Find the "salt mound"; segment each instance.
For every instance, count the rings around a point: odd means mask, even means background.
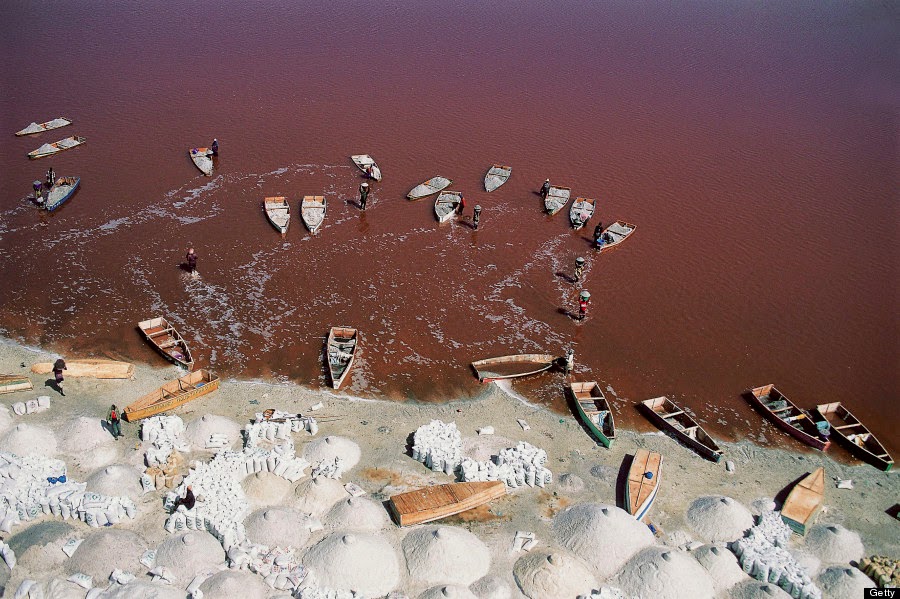
[[[730,497],[718,496],[705,496],[697,499],[692,502],[687,511],[687,521],[695,532],[706,540],[712,542],[722,541],[730,542],[742,537],[745,531],[752,527],[754,523],[752,515],[748,509]]]
[[[508,583],[497,575],[488,575],[473,583],[469,588],[475,595],[479,599],[512,599],[512,591]]]
[[[303,448],[302,455],[313,467],[322,461],[333,462],[336,456],[341,459],[341,465],[344,471],[349,471],[360,461],[361,451],[359,445],[347,438],[333,435],[310,442]]]
[[[72,456],[83,468],[89,470],[101,467],[111,463],[116,460],[121,443],[117,443],[110,433],[104,428],[102,420],[98,418],[82,416],[67,421],[57,429],[58,444],[61,451]]]
[[[585,485],[584,481],[576,475],[569,473],[564,473],[558,479],[557,488],[562,492],[568,494],[575,494],[582,491]]]
[[[750,510],[752,514],[758,516],[775,510],[777,506],[775,502],[772,498],[763,497],[755,500],[750,504]]]
[[[324,519],[325,528],[375,532],[385,527],[388,523],[387,513],[381,504],[363,497],[350,497],[339,502],[333,506]]]
[[[486,545],[473,534],[460,528],[444,526],[433,527],[429,526],[412,531],[402,540],[402,549],[405,556],[409,575],[417,582],[430,585],[441,584],[452,584],[469,585],[487,574],[490,567],[491,555]]]
[[[827,569],[819,575],[818,584],[822,591],[824,599],[842,599],[850,597],[863,597],[866,588],[873,588],[877,586],[871,579],[858,569],[851,567],[835,566]]]
[[[77,585],[62,578],[53,578],[51,579],[38,582],[32,586],[28,593],[27,597],[31,598],[35,598],[39,597],[51,599],[85,599],[85,591],[82,587]]]
[[[241,439],[241,426],[236,422],[226,417],[210,414],[206,414],[186,424],[183,436],[191,445],[193,450],[205,450],[207,442],[213,434],[225,434],[229,441],[229,445],[240,439]]]
[[[441,585],[429,589],[420,595],[418,599],[480,599],[465,586],[451,585]]]
[[[745,580],[747,577],[734,554],[724,546],[716,545],[705,545],[692,552],[693,557],[704,567],[711,576],[717,592],[722,592]]]
[[[205,531],[189,531],[170,537],[163,542],[157,551],[156,560],[156,565],[168,567],[176,577],[186,585],[196,573],[208,568],[214,568],[225,562],[225,553],[219,541],[209,533]]]
[[[590,564],[599,579],[606,579],[621,569],[622,565],[643,548],[653,545],[654,537],[649,528],[618,507],[596,503],[583,503],[565,509],[554,518],[552,528],[557,541]]]
[[[250,503],[255,506],[266,506],[279,504],[289,492],[291,488],[291,483],[287,480],[273,473],[267,472],[259,472],[248,476],[240,483]]]
[[[94,533],[84,539],[66,564],[66,569],[71,575],[79,572],[93,576],[95,580],[106,580],[115,568],[134,572],[138,566],[141,555],[148,549],[148,544],[143,538],[134,532],[118,529],[105,529]]]
[[[821,524],[813,527],[808,533],[806,539],[806,548],[824,563],[838,563],[842,564],[860,560],[864,555],[864,547],[858,534],[839,525],[827,525]]]
[[[518,560],[514,565],[513,572],[515,580],[522,592],[530,599],[538,599],[572,597],[583,595],[589,596],[592,590],[597,586],[596,581],[585,564],[575,557],[558,552],[549,553],[541,552],[531,552]]]
[[[58,450],[57,438],[53,432],[45,427],[23,423],[19,423],[6,432],[0,440],[0,451],[13,453],[20,456],[31,455],[38,455],[48,457],[55,455]]]
[[[13,417],[9,409],[4,405],[0,405],[0,433],[4,432],[12,426]]]
[[[338,501],[347,497],[347,492],[339,481],[324,477],[318,477],[314,479],[303,480],[295,489],[295,507],[316,517],[321,517]]]
[[[215,574],[209,578],[200,586],[204,599],[233,599],[237,597],[244,599],[265,599],[268,594],[268,587],[259,576],[243,571],[226,570]]]
[[[127,465],[110,465],[92,474],[86,481],[86,491],[112,496],[125,496],[135,499],[143,493],[140,478],[141,472],[133,466]]]
[[[645,548],[630,560],[617,577],[618,586],[628,597],[644,597],[658,599],[694,599],[700,597],[713,597],[715,593],[712,578],[698,562],[685,552],[657,546]]]
[[[13,536],[8,538],[7,542],[14,552],[19,565],[29,568],[34,572],[45,572],[62,564],[69,557],[59,549],[64,540],[73,535],[74,529],[69,523],[57,520],[47,520],[32,525]]]
[[[303,565],[311,570],[317,585],[338,590],[352,590],[367,596],[382,596],[396,588],[400,581],[399,561],[393,546],[381,537],[370,533],[353,533],[337,532],[329,535],[310,549],[303,558]]]
[[[185,591],[173,587],[169,585],[136,579],[130,582],[125,586],[114,584],[104,591],[97,595],[97,599],[185,599]]]
[[[303,548],[308,541],[310,534],[310,522],[308,516],[299,510],[287,507],[269,507],[253,512],[244,522],[248,537],[252,542],[269,546]]]
[[[733,587],[729,595],[729,599],[788,599],[792,596],[774,584],[760,582],[755,580],[750,580]]]

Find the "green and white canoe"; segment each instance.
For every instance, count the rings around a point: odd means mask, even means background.
[[[604,447],[610,447],[615,437],[615,427],[613,414],[606,398],[597,382],[574,382],[569,385],[570,390],[580,418]]]

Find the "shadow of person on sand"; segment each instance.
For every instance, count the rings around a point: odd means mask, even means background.
[[[99,421],[102,429],[108,433],[112,436],[115,437],[115,436],[113,432],[111,424],[104,419],[100,419]]]
[[[558,313],[567,316],[572,319],[576,321],[581,321],[580,314],[573,312],[565,308],[558,308]]]
[[[62,387],[57,383],[55,379],[47,379],[45,382],[45,387],[49,387],[59,393],[60,395],[65,396]]]

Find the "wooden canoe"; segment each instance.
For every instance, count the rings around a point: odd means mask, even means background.
[[[487,482],[467,482],[436,485],[392,496],[389,501],[391,513],[395,520],[401,527],[434,521],[477,507],[506,494],[506,484],[501,481],[489,481]]]
[[[661,454],[644,449],[638,449],[634,455],[629,471],[625,498],[627,511],[634,516],[636,520],[643,521],[657,495],[660,482],[661,469],[663,458]]]
[[[409,200],[414,200],[429,196],[444,190],[452,184],[452,180],[441,176],[432,178],[415,187],[406,195]]]
[[[52,155],[78,146],[86,143],[86,138],[77,136],[71,136],[53,143],[49,143],[45,144],[33,151],[28,153],[29,159],[37,159]]]
[[[33,389],[33,385],[29,377],[25,375],[0,375],[0,394],[12,393],[13,392]]]
[[[476,361],[471,364],[481,382],[489,382],[495,380],[521,377],[539,373],[552,368],[556,359],[553,355],[546,354],[521,354],[492,358]]]
[[[485,191],[491,192],[506,183],[511,174],[511,167],[503,165],[493,164],[485,176],[484,181]]]
[[[171,410],[197,398],[207,394],[219,388],[220,378],[205,369],[201,369],[164,384],[156,390],[140,398],[125,408],[123,413],[125,421],[132,422]]]
[[[323,224],[326,213],[326,200],[324,196],[304,196],[301,203],[301,218],[308,229],[311,233],[315,234]]]
[[[590,219],[594,213],[596,200],[592,199],[578,197],[573,203],[570,209],[569,217],[572,225],[575,230],[581,229]]]
[[[348,327],[331,327],[326,344],[326,351],[328,366],[332,387],[337,390],[346,378],[352,366],[358,348],[359,334],[357,329]]]
[[[80,177],[59,177],[49,191],[44,206],[47,211],[53,211],[70,199],[77,189],[80,183]]]
[[[602,252],[613,248],[619,245],[634,233],[636,225],[622,221],[616,221],[603,230],[600,239],[604,241],[601,245],[598,241],[597,249]]]
[[[568,386],[574,400],[579,416],[604,447],[610,447],[615,438],[615,427],[613,413],[607,400],[598,382],[573,382]]]
[[[862,423],[839,402],[817,405],[814,414],[816,421],[824,421],[828,423],[831,433],[830,437],[834,438],[859,459],[885,471],[891,471],[894,462],[884,446],[877,439]]]
[[[788,399],[771,384],[755,388],[745,393],[749,401],[779,428],[801,441],[819,450],[825,451],[830,445],[827,429],[821,431],[807,413],[799,408]]]
[[[172,362],[189,370],[193,369],[193,359],[186,343],[182,337],[172,325],[163,316],[139,322],[138,327],[147,341],[159,351],[164,357]]]
[[[670,433],[679,441],[694,450],[702,456],[715,462],[719,462],[724,452],[712,437],[697,423],[695,419],[666,397],[662,396],[640,402],[639,406],[643,409],[649,419],[662,430]]]
[[[551,186],[544,200],[545,210],[551,216],[559,212],[569,201],[571,192],[570,188],[559,186]]]
[[[351,158],[355,165],[364,173],[369,177],[377,181],[382,181],[382,174],[377,164],[370,155],[352,155]],[[372,173],[368,170],[371,165],[372,169]]]
[[[264,210],[269,221],[282,235],[285,235],[290,223],[290,209],[288,201],[285,197],[266,197],[264,200]]]
[[[455,213],[460,203],[462,192],[448,191],[442,191],[436,199],[434,210],[438,221],[442,223],[450,220]]]
[[[64,117],[59,117],[50,121],[44,122],[40,124],[33,122],[28,126],[17,132],[15,135],[20,136],[30,135],[70,125],[73,121]]]
[[[804,536],[818,513],[821,509],[824,501],[824,467],[820,467],[797,483],[787,497],[782,507],[781,514],[782,520],[797,534]]]
[[[78,377],[104,379],[129,379],[133,377],[135,367],[130,363],[105,359],[81,359],[79,360],[66,360],[67,369],[63,373],[65,377]],[[36,374],[50,374],[53,369],[53,362],[43,362],[32,365],[31,371]]]
[[[193,162],[202,173],[207,176],[211,176],[213,169],[213,162],[211,158],[212,152],[209,148],[203,147],[201,148],[193,148],[189,150],[189,154]]]

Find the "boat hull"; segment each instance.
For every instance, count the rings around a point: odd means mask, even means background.
[[[784,400],[791,409],[791,413],[798,415],[803,412],[772,385],[761,386],[745,392],[748,401],[780,429],[798,440],[819,450],[824,451],[829,447],[830,441],[824,440],[806,431],[796,428],[790,423],[781,418],[768,407],[765,402],[773,392],[776,396],[775,400]]]
[[[409,200],[417,200],[440,192],[448,187],[452,184],[452,180],[438,176],[428,180],[415,187],[406,195]]]
[[[636,225],[622,221],[615,221],[615,222],[602,231],[602,235],[609,235],[613,227],[617,225],[621,227],[630,229],[625,235],[614,235],[614,239],[612,241],[604,243],[601,247],[597,248],[600,253],[607,251],[617,247],[632,235],[633,235],[636,229]]]
[[[64,377],[108,379],[131,379],[134,374],[134,365],[129,363],[104,359],[84,359],[82,360],[66,360],[67,369],[64,373]],[[44,362],[35,364],[30,368],[34,374],[50,374],[53,370],[53,362]]]
[[[189,154],[192,161],[195,165],[204,175],[211,176],[213,171],[213,161],[209,157],[212,153],[212,151],[205,147],[203,148],[193,148],[189,150]]]
[[[613,414],[608,402],[596,382],[582,383],[570,383],[568,388],[580,419],[604,447],[609,448],[615,438],[615,427]],[[583,401],[591,403],[599,410],[607,410],[610,422],[609,432],[596,424],[583,405]]]
[[[831,436],[857,458],[883,471],[891,471],[894,461],[885,448],[863,424],[839,402],[828,404],[821,404],[817,406],[814,412],[818,420],[827,422],[830,426]],[[855,442],[854,439],[862,439],[862,446]]]
[[[184,339],[172,325],[164,317],[160,317],[139,322],[138,327],[145,339],[166,359],[189,370],[193,369],[193,361],[191,353]]]
[[[389,503],[392,516],[401,527],[429,522],[451,516],[484,504],[506,494],[506,484],[500,481],[455,483],[431,486],[390,497]]]
[[[142,397],[125,408],[122,415],[126,421],[132,422],[172,410],[188,402],[210,393],[218,389],[220,382],[219,378],[211,372],[202,369],[165,384],[158,389]]]
[[[66,181],[67,178],[59,178],[54,186],[49,193],[44,207],[49,212],[56,210],[71,198],[80,185],[80,177],[74,177],[70,183]]]
[[[822,508],[824,501],[824,468],[820,467],[797,483],[788,495],[782,507],[781,514],[782,519],[796,534],[804,536]]]
[[[654,409],[654,400],[647,400],[638,404],[650,421],[663,431],[670,434],[678,441],[690,448],[705,458],[717,463],[722,459],[723,451],[716,446],[710,446],[682,431],[672,422]],[[682,414],[686,417],[683,422],[688,422],[699,434],[697,435],[708,439],[714,443],[711,438],[694,419],[685,413]],[[681,411],[673,402],[667,404]]]
[[[334,389],[339,389],[350,372],[358,349],[359,341],[358,330],[350,327],[331,327],[326,344],[326,358],[331,384]],[[340,369],[333,361],[333,356],[337,356],[342,353],[350,355],[345,364],[339,361]],[[346,349],[351,350],[346,353]]]
[[[625,491],[625,497],[626,509],[636,520],[641,521],[645,519],[657,496],[659,487],[663,458],[661,454],[643,449],[639,449],[635,454],[630,466]],[[649,479],[644,475],[649,471],[654,475]]]
[[[547,354],[519,354],[476,361],[471,364],[481,382],[489,382],[495,380],[515,378],[536,374],[552,368],[556,359],[555,357]],[[511,372],[505,373],[489,370],[490,368],[502,365],[510,368]],[[516,365],[522,365],[519,370]]]
[[[506,183],[511,174],[511,167],[503,165],[498,165],[494,164],[489,170],[484,179],[484,187],[487,192],[492,192],[501,186]]]

